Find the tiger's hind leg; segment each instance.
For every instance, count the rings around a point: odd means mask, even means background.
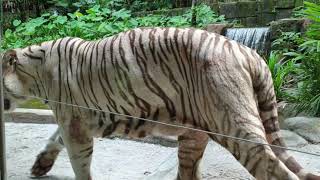
[[[223,134],[231,137],[225,137],[209,134],[210,137],[231,152],[236,159],[248,170],[248,172],[258,180],[298,180],[299,178],[291,171],[284,164],[274,153],[268,144],[263,126],[259,116],[254,113],[251,113],[246,109],[253,110],[253,108],[243,106],[236,109],[231,106],[227,105],[220,109],[220,114],[214,117],[215,122],[223,122],[215,126],[213,125],[208,125],[209,131]],[[239,139],[230,138],[235,137]]]
[[[209,117],[207,121],[208,130],[212,132],[224,134],[239,139],[232,139],[229,137],[223,137],[211,134],[210,137],[215,140],[231,152],[236,159],[258,180],[299,180],[298,176],[288,169],[283,162],[279,159],[268,145],[265,131],[258,109],[256,100],[256,96],[251,83],[257,84],[256,79],[249,76],[242,71],[238,71],[239,64],[235,64],[219,59],[219,62],[213,61],[209,62],[205,69],[205,76],[204,80],[206,83],[208,91],[205,101],[209,106],[206,111]],[[263,83],[266,72],[260,75]],[[272,89],[271,85],[267,90]],[[261,59],[261,63],[265,62]]]
[[[38,154],[34,163],[31,169],[31,175],[37,177],[42,176],[46,174],[50,171],[53,166],[56,159],[58,155],[64,147],[64,145],[59,133],[59,128],[57,128],[57,129],[54,133],[49,139],[49,141],[46,145],[44,149]]]
[[[284,165],[275,155],[269,146],[264,145],[260,145],[248,142],[241,142],[237,140],[229,139],[225,138],[220,138],[210,134],[210,137],[218,142],[231,152],[236,159],[248,170],[250,174],[258,180],[298,180],[299,178]],[[252,141],[262,143],[267,143],[266,139],[256,134],[249,132],[244,129],[241,130],[237,129],[238,137]]]
[[[263,125],[265,129],[267,139],[270,144],[279,146],[286,147],[286,145],[280,133],[280,128],[278,120],[277,105],[275,93],[273,89],[268,88],[268,86],[272,86],[272,79],[270,75],[262,80],[264,83],[258,83],[261,85],[255,88],[257,96],[259,108],[259,113],[262,120]],[[289,155],[286,149],[281,148],[271,147],[276,156],[293,172],[302,180],[320,180],[320,176],[311,173],[303,169],[293,156]]]
[[[203,155],[206,146],[208,142],[208,135],[204,133],[188,130],[190,131],[187,131],[183,134],[178,137],[178,141],[179,145],[178,150],[179,165],[178,170],[177,180],[199,180],[201,179],[201,175],[199,165]]]
[[[261,106],[260,111],[260,115],[262,119],[266,133],[267,139],[270,144],[283,147],[287,147],[280,133],[280,129],[278,121],[276,102],[271,104],[263,104],[266,106]],[[294,157],[289,154],[286,149],[274,147],[272,147],[272,149],[276,156],[293,172],[301,179],[304,180],[320,180],[320,176],[312,174],[306,170],[296,161]]]

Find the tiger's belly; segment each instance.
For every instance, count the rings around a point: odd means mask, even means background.
[[[112,121],[109,116],[103,115],[102,117],[100,112],[100,115],[93,118],[89,125],[90,130],[93,136],[98,137],[118,136],[122,137],[131,138],[143,138],[147,136],[162,136],[160,137],[169,136],[180,136],[187,130],[182,128],[176,127],[180,123],[175,120],[174,121],[166,120],[160,118],[155,122],[151,122],[142,120],[134,119],[124,119],[120,116],[116,118],[112,115]]]
[[[126,123],[124,123],[120,125],[119,126],[111,135],[122,136],[122,137],[133,138],[143,138],[149,136],[158,136],[162,137],[169,136],[179,136],[183,134],[186,130],[180,128],[163,125],[157,125],[149,123],[143,126],[138,129],[132,128],[128,129],[126,126]]]

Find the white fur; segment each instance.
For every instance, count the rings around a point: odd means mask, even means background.
[[[5,86],[13,92],[18,94],[22,94],[24,93],[24,89],[23,85],[20,81],[17,75],[15,74],[9,74],[4,78],[4,82]]]
[[[7,88],[13,93],[21,95],[25,94],[25,90],[23,85],[16,74],[9,74],[5,76],[4,80],[4,84],[6,88]],[[10,102],[10,108],[5,111],[7,112],[11,112],[16,109],[17,105],[16,101],[20,100],[19,99],[15,99],[12,95],[9,94],[9,92],[4,92],[6,99],[8,99]]]

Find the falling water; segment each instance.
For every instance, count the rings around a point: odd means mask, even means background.
[[[260,27],[262,28],[230,28],[226,30],[225,36],[236,41],[241,43],[253,49],[257,50],[257,52],[261,55],[268,55],[270,48],[271,43],[270,42],[270,33],[269,28],[265,27]]]

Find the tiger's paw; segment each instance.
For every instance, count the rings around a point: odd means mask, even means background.
[[[60,151],[53,151],[49,152],[47,151],[43,151],[45,152],[41,152],[37,157],[36,160],[31,169],[31,176],[36,177],[42,176],[46,174],[50,171],[52,167],[59,152]]]

